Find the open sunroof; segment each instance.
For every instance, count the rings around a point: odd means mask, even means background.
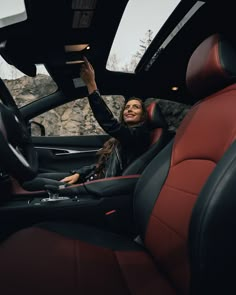
[[[108,70],[115,71],[128,72],[133,73],[137,65],[154,38],[168,18],[180,2],[180,0],[145,0],[147,1],[139,0],[130,0],[127,5],[123,15],[115,37],[113,43],[109,56],[106,67]]]

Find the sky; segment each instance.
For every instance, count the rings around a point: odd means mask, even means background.
[[[153,31],[153,38],[170,14],[180,1],[181,0],[130,0],[127,5],[126,10],[120,24],[117,34],[117,38],[115,38],[110,54],[116,54],[119,62],[119,68],[122,68],[124,65],[129,63],[132,57],[139,49],[140,41],[144,38],[146,33],[149,29]],[[4,22],[8,13],[13,14],[15,9],[21,12],[17,17],[25,17],[22,13],[22,6],[23,0],[0,0],[0,26],[2,25],[1,18]],[[15,69],[6,64],[0,55],[0,77],[4,79],[15,79],[23,75]],[[37,73],[47,73],[43,66],[37,66],[38,70]]]
[[[128,2],[128,3],[117,33],[117,39],[115,38],[110,54],[116,54],[121,65],[124,65],[130,61],[132,56],[139,50],[140,40],[144,38],[146,33],[149,29],[153,31],[153,38],[159,30],[170,14],[180,1],[178,0],[132,0]]]

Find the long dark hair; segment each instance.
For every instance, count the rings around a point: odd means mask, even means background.
[[[105,166],[107,161],[111,154],[113,150],[117,145],[118,144],[118,140],[114,138],[111,138],[105,142],[101,150],[98,151],[97,154],[99,157],[96,166],[96,173],[100,179],[101,178],[104,177],[105,173]],[[142,111],[143,115],[142,120],[140,123],[146,121],[147,117],[147,111],[144,104],[143,100],[139,98],[134,97],[130,97],[125,103],[121,110],[120,117],[120,121],[122,124],[126,124],[124,120],[123,112],[124,112],[126,105],[130,100],[136,100],[140,102],[141,103]]]

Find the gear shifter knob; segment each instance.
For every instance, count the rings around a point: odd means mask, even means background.
[[[44,186],[48,193],[54,196],[54,195],[58,195],[59,193],[59,186],[53,185],[46,185]]]
[[[60,186],[52,185],[46,185],[44,186],[48,193],[49,197],[47,198],[42,199],[41,202],[45,202],[58,201],[67,200],[70,198],[68,197],[59,196],[59,193],[61,188],[65,188],[65,185],[58,185]]]
[[[59,186],[54,185],[50,185],[48,184],[44,186],[46,190],[52,191],[53,192],[57,192],[59,190]]]

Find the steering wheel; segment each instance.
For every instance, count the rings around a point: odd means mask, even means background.
[[[14,100],[2,80],[0,80],[1,97],[4,104],[0,103],[0,167],[4,169],[7,173],[15,178],[21,182],[32,179],[36,176],[38,168],[38,163],[37,154],[32,142],[31,137],[27,129],[27,127],[21,114]]]

